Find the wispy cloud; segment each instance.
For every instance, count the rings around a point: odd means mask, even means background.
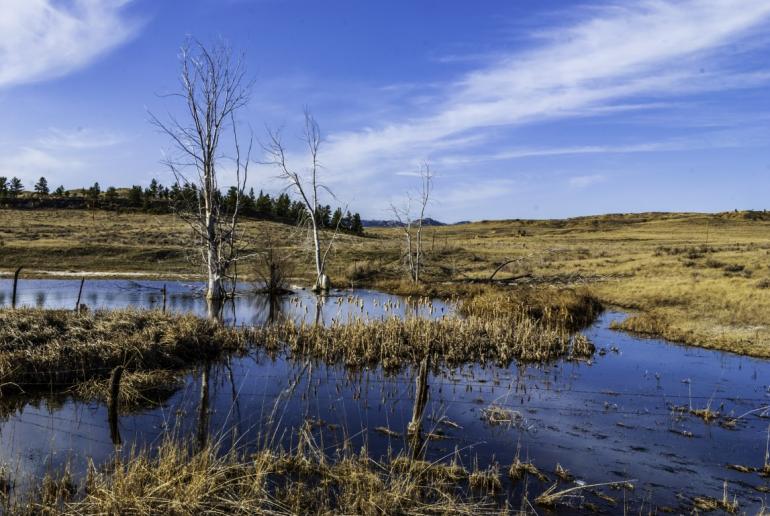
[[[78,174],[93,167],[93,163],[109,152],[115,152],[111,148],[124,141],[123,137],[104,131],[98,131],[82,127],[74,130],[64,130],[57,128],[49,128],[45,133],[30,144],[20,145],[8,145],[0,149],[0,176],[11,177],[18,177],[28,186],[42,176],[56,182],[72,181],[77,179]]]
[[[452,166],[493,161],[506,161],[524,158],[592,154],[622,154],[656,152],[666,152],[721,148],[734,148],[766,143],[767,131],[747,130],[712,131],[695,138],[684,138],[626,144],[598,145],[589,145],[554,147],[527,147],[517,148],[491,153],[475,152],[464,154],[449,155],[438,158],[433,162],[440,166]]]
[[[0,14],[0,88],[47,79],[63,75],[87,65],[100,56],[128,40],[137,33],[141,23],[125,14],[125,7],[131,0],[74,0],[67,2],[52,0],[4,0]]]
[[[379,173],[393,173],[411,168],[421,160],[469,145],[462,140],[470,136],[473,142],[481,141],[497,128],[516,126],[530,122],[594,114],[598,111],[636,105],[627,101],[638,97],[671,98],[687,93],[740,88],[767,82],[769,76],[764,72],[743,73],[720,66],[724,46],[755,34],[770,17],[770,4],[764,0],[692,0],[676,2],[647,0],[631,4],[618,2],[585,13],[585,21],[541,35],[535,48],[498,58],[493,65],[472,71],[447,86],[432,110],[388,122],[376,127],[329,135],[325,162],[330,170],[349,180],[351,173],[358,177]],[[601,147],[583,148],[582,152],[599,152]],[[570,148],[568,152],[581,152],[579,148]]]
[[[599,174],[593,174],[587,175],[576,176],[569,179],[569,183],[570,187],[575,188],[585,188],[604,181],[606,180],[606,176]]]
[[[78,158],[60,156],[43,149],[32,147],[22,147],[0,157],[0,176],[9,177],[19,177],[29,187],[31,182],[42,176],[49,176],[53,173],[58,177],[82,169],[84,163]]]
[[[125,140],[117,135],[99,131],[100,132],[81,127],[71,131],[54,128],[50,128],[44,136],[40,138],[38,142],[40,146],[56,149],[95,149],[113,146],[120,143]]]

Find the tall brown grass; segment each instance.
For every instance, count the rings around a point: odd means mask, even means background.
[[[434,320],[419,318],[400,319],[394,318],[372,321],[357,320],[347,323],[336,322],[327,327],[310,324],[287,322],[283,324],[254,328],[248,331],[249,339],[271,351],[290,351],[292,355],[310,357],[333,363],[341,363],[353,368],[380,366],[387,370],[396,370],[403,366],[418,363],[427,356],[431,356],[431,363],[436,367],[443,365],[454,366],[470,363],[507,365],[514,360],[525,362],[547,361],[566,356],[573,358],[589,358],[593,353],[593,345],[573,338],[563,326],[535,320],[521,313],[505,319],[489,319],[475,316]]]
[[[4,391],[61,390],[75,384],[108,376],[112,368],[122,364],[129,373],[137,371],[179,370],[201,361],[213,359],[223,354],[245,349],[246,340],[242,332],[224,327],[215,322],[190,315],[163,314],[157,311],[125,310],[88,312],[79,314],[72,311],[29,309],[14,310],[2,309],[0,313],[0,383]]]
[[[152,452],[146,449],[132,451],[125,460],[117,460],[102,469],[92,468],[79,486],[66,473],[59,477],[48,477],[30,491],[8,499],[5,505],[8,512],[16,514],[106,514],[110,515],[274,514],[498,514],[502,507],[492,498],[500,483],[496,469],[468,471],[456,463],[443,464],[412,460],[402,456],[382,461],[374,460],[363,450],[359,453],[345,451],[331,461],[318,448],[305,446],[303,450],[262,450],[247,456],[234,451],[222,454],[215,444],[196,452],[191,445],[168,440]]]

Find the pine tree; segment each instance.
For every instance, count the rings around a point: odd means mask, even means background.
[[[352,214],[348,211],[347,211],[345,216],[342,221],[341,226],[342,229],[346,231],[350,231],[352,226],[353,220]]]
[[[108,203],[112,204],[116,201],[118,197],[118,193],[116,188],[112,186],[110,186],[105,193],[105,199]]]
[[[331,219],[331,226],[332,228],[336,228],[339,226],[341,230],[341,224],[343,217],[342,209],[338,207],[334,212]]]
[[[278,196],[275,202],[274,211],[275,209],[275,216],[280,220],[289,220],[291,213],[291,201],[287,193],[283,193]]]
[[[356,212],[353,216],[350,230],[357,235],[362,235],[364,232],[364,230],[360,215]]]
[[[238,203],[238,188],[232,185],[229,189],[225,198],[225,206],[229,213],[233,213],[235,210]]]
[[[87,198],[88,204],[90,208],[94,208],[98,207],[99,203],[99,199],[101,194],[101,189],[99,183],[95,181],[94,185],[89,188],[87,192]]]
[[[291,204],[289,219],[294,222],[292,223],[298,224],[302,223],[305,217],[307,216],[304,205],[298,201],[294,201]]]
[[[157,180],[153,178],[148,189],[148,191],[149,195],[153,198],[157,198],[158,197],[159,189],[160,189],[159,184]]]
[[[8,190],[9,195],[14,198],[20,195],[23,191],[23,185],[20,179],[16,177],[12,177]]]
[[[49,190],[48,183],[45,177],[41,177],[38,182],[34,186],[34,190],[37,196],[41,197],[45,197],[49,195]]]
[[[64,197],[65,195],[65,189],[63,185],[61,185],[55,189],[54,194],[55,196],[60,197]]]
[[[261,190],[255,202],[255,210],[257,214],[263,217],[271,217],[273,210],[273,205],[272,200],[268,194],[264,194]]]
[[[6,197],[8,194],[9,186],[8,179],[5,177],[0,176],[0,197]]]
[[[133,185],[128,193],[128,201],[130,206],[134,207],[138,207],[142,206],[143,197],[142,190],[141,186],[137,185]]]

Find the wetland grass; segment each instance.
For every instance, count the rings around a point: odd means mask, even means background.
[[[561,326],[571,330],[580,329],[592,323],[603,309],[598,300],[585,288],[559,288],[546,286],[538,288],[528,287],[513,289],[488,288],[474,295],[467,296],[459,305],[459,310],[463,315],[491,319],[500,319],[509,320],[518,316],[523,316],[549,324]]]
[[[767,267],[767,254],[770,250],[770,217],[762,212],[715,213],[711,214],[681,213],[614,214],[561,220],[522,220],[490,221],[426,228],[426,238],[434,243],[425,252],[425,284],[416,287],[401,279],[401,228],[366,228],[367,238],[340,234],[337,245],[330,253],[330,277],[351,279],[353,284],[409,295],[470,298],[488,288],[474,281],[486,281],[502,262],[514,260],[496,275],[506,291],[515,292],[528,285],[588,288],[603,304],[637,312],[640,316],[625,323],[624,328],[694,345],[762,357],[770,357],[770,325],[766,324],[770,303],[770,271]],[[197,277],[199,271],[190,264],[186,225],[174,215],[99,211],[86,218],[77,210],[6,210],[0,210],[0,222],[6,229],[0,249],[0,259],[10,273],[13,264],[24,264],[29,274],[44,271],[101,271],[102,275],[138,273],[147,277]],[[267,229],[283,241],[290,241],[293,227],[266,221],[244,220],[242,226],[246,241],[257,241]],[[291,281],[313,281],[310,273]]]
[[[433,368],[458,366],[470,363],[507,365],[516,360],[522,362],[542,362],[559,358],[588,359],[594,354],[594,346],[580,335],[572,337],[568,327],[572,318],[566,310],[558,318],[547,311],[535,319],[529,309],[521,309],[498,315],[482,310],[462,317],[446,317],[434,320],[423,318],[354,319],[344,323],[336,321],[327,326],[282,320],[265,326],[246,328],[232,328],[192,315],[164,314],[155,310],[73,311],[23,308],[18,310],[0,309],[0,384],[4,392],[13,393],[41,391],[62,392],[71,389],[79,396],[88,399],[104,399],[107,391],[107,380],[113,367],[124,366],[126,374],[121,396],[121,403],[133,405],[170,394],[178,382],[177,373],[200,363],[257,347],[273,352],[343,364],[350,368],[381,367],[388,372],[419,364],[429,356]]]
[[[734,514],[738,512],[739,506],[737,498],[729,499],[727,491],[727,483],[725,480],[723,488],[723,497],[720,499],[713,498],[705,496],[697,496],[693,498],[693,508],[699,511],[709,512],[719,510],[729,514]]]
[[[514,481],[518,481],[522,479],[527,475],[533,476],[542,482],[548,482],[549,478],[544,474],[531,462],[522,462],[517,455],[510,467],[508,473],[510,478]]]
[[[376,461],[365,453],[342,452],[335,459],[328,459],[318,450],[264,450],[245,456],[233,451],[222,454],[215,444],[193,453],[193,446],[168,440],[151,453],[147,450],[131,451],[128,457],[99,469],[91,467],[86,478],[77,486],[66,473],[60,477],[48,477],[30,492],[6,501],[6,510],[15,514],[305,514],[498,514],[502,507],[494,497],[501,485],[493,470],[479,470],[469,474],[457,464],[445,464],[416,461],[401,456],[389,461]]]
[[[276,325],[252,328],[246,331],[249,339],[256,345],[275,352],[288,351],[291,355],[309,357],[329,363],[341,363],[353,369],[380,366],[387,371],[396,371],[406,366],[418,364],[426,357],[430,357],[433,367],[445,366],[453,367],[469,363],[507,365],[516,360],[522,362],[542,362],[566,356],[574,359],[591,358],[594,346],[575,344],[568,331],[562,327],[537,321],[520,314],[513,318],[487,320],[477,317],[430,320],[420,318],[373,320],[356,320],[346,323],[335,322],[328,326],[288,322]]]
[[[80,313],[64,310],[25,309],[16,310],[0,309],[0,383],[5,391],[13,392],[50,391],[62,391],[77,384],[107,378],[114,367],[123,365],[127,372],[128,391],[138,396],[147,388],[157,390],[161,383],[172,381],[170,371],[178,371],[205,360],[215,359],[224,353],[244,350],[246,341],[242,333],[222,326],[212,321],[189,315],[172,315],[154,311],[129,310],[99,311]],[[97,395],[103,390],[102,384],[92,383],[83,387],[85,393]]]

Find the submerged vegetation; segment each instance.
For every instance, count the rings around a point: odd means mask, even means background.
[[[123,366],[127,372],[128,393],[149,386],[156,390],[160,384],[169,385],[170,371],[185,369],[201,361],[215,359],[225,353],[243,350],[246,343],[244,336],[236,330],[227,328],[215,322],[190,315],[168,315],[155,311],[127,310],[86,312],[80,314],[74,311],[29,309],[16,310],[0,309],[0,381],[4,392],[47,390],[63,390],[76,384],[92,381],[88,386],[81,386],[81,393],[99,393],[101,389],[95,380],[108,378],[113,367]],[[154,371],[154,378],[147,377],[148,371]]]

